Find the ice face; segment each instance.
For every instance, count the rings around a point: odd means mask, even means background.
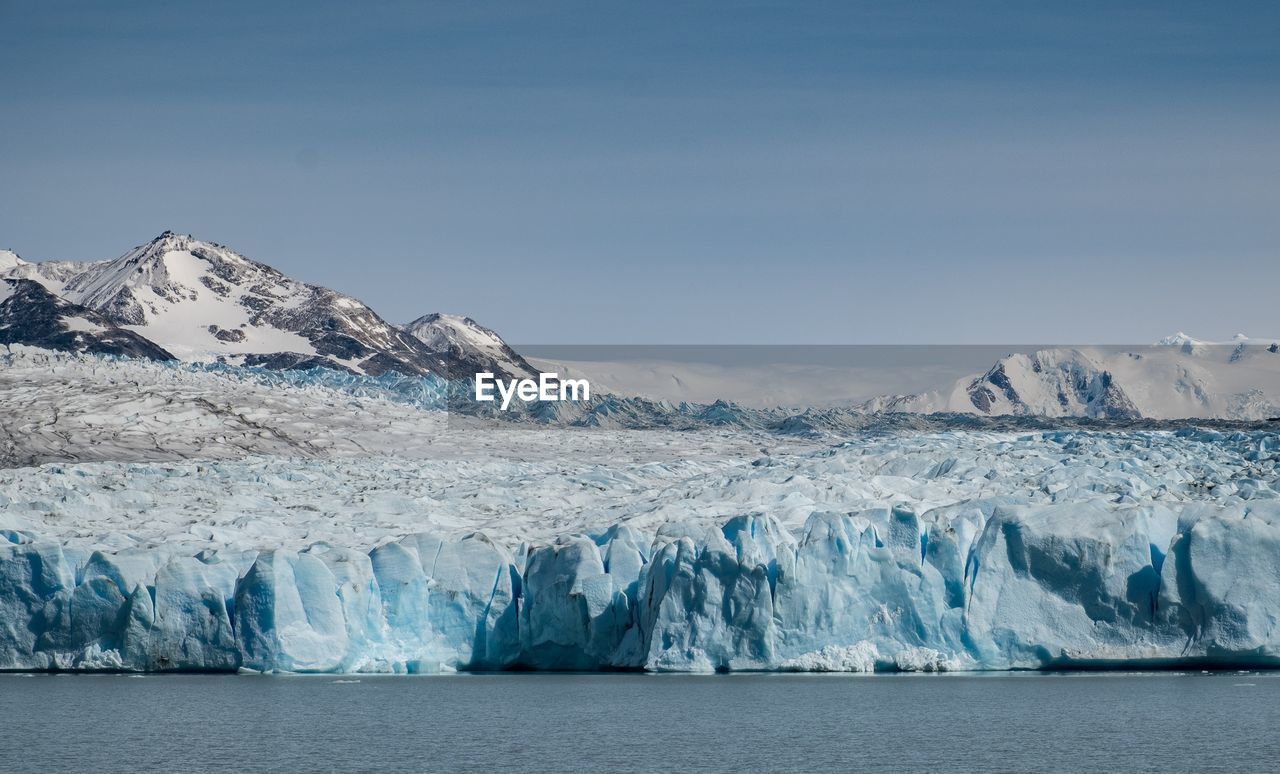
[[[767,515],[739,516],[695,539],[656,540],[623,526],[596,540],[580,536],[530,548],[522,559],[479,535],[450,540],[420,533],[365,552],[318,545],[304,551],[206,552],[198,556],[164,556],[164,551],[79,554],[45,540],[0,546],[0,667],[11,669],[382,671],[426,672],[523,666],[544,669],[915,671],[1172,664],[1280,665],[1280,507],[1265,501],[1249,505],[1168,507],[1083,505],[997,506],[918,515],[903,507],[852,514],[814,513],[797,534]]]

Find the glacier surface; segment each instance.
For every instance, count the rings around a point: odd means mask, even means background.
[[[1151,431],[992,433],[966,431],[864,435],[841,442],[789,442],[750,433],[574,431],[549,443],[542,432],[490,430],[466,453],[411,460],[373,454],[342,460],[262,457],[217,461],[59,463],[0,471],[0,668],[27,670],[245,670],[311,672],[416,672],[519,668],[554,669],[928,671],[1117,666],[1280,665],[1280,436],[1273,432]]]

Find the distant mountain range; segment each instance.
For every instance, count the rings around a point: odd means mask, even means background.
[[[402,328],[388,322],[362,302],[327,288],[302,282],[217,244],[167,232],[115,259],[98,262],[26,262],[10,251],[0,253],[0,343],[21,343],[69,351],[285,369],[323,367],[367,375],[395,372],[461,378],[486,369],[508,376],[536,373],[499,336],[469,319],[431,313]]]
[[[327,288],[302,282],[217,244],[167,232],[115,259],[98,262],[26,262],[10,251],[0,251],[0,344],[23,344],[63,351],[282,369],[328,368],[372,377],[388,372],[464,379],[485,370],[507,378],[537,375],[537,369],[492,331],[468,317],[431,313],[402,326],[389,323],[364,303]],[[1275,340],[1238,336],[1230,342],[1203,342],[1180,333],[1143,348],[1058,347],[1004,356],[986,371],[959,379],[947,387],[909,394],[885,395],[853,404],[861,412],[958,413],[998,416],[1086,417],[1119,420],[1142,418],[1211,418],[1255,420],[1280,416],[1280,347]],[[680,374],[629,368],[645,377],[631,385],[611,377],[629,370],[613,367],[597,391],[680,400],[651,390],[686,389]],[[734,399],[732,391],[766,386],[772,376],[766,366],[744,379],[741,371],[723,380],[724,398]],[[716,389],[717,379],[696,373],[701,390]],[[594,363],[596,369],[618,365]],[[576,375],[593,376],[590,368]]]
[[[1280,344],[1273,340],[1237,336],[1232,342],[1201,342],[1179,333],[1146,347],[1060,347],[1003,357],[984,373],[957,380],[950,388],[911,395],[879,397],[863,404],[864,410],[921,413],[951,412],[1006,416],[1089,417],[1118,420],[1142,418],[1210,418],[1257,420],[1280,416]]]

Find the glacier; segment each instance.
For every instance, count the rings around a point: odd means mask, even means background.
[[[1280,434],[1261,430],[1228,433],[1190,428],[1182,431],[892,433],[760,449],[761,436],[577,430],[578,446],[520,430],[495,431],[483,453],[464,460],[246,458],[233,461],[63,463],[0,471],[0,670],[366,672],[417,673],[505,669],[698,671],[929,671],[1145,667],[1280,666]],[[675,444],[665,461],[650,452]]]
[[[662,435],[665,440],[646,445],[648,455],[665,448],[697,448],[698,444],[670,444],[671,431],[694,431],[718,444],[726,434],[745,445],[774,447],[816,439],[837,440],[864,433],[951,431],[1022,432],[1039,429],[1180,429],[1186,422],[1148,419],[1101,422],[1087,418],[1022,416],[992,417],[963,414],[868,413],[857,408],[757,409],[722,401],[706,404],[677,403],[602,393],[580,403],[516,404],[510,412],[500,412],[492,404],[474,402],[470,386],[430,376],[409,376],[390,371],[373,377],[326,369],[282,370],[199,363],[158,362],[57,352],[17,344],[0,347],[0,468],[59,462],[241,459],[249,455],[327,459],[391,456],[406,460],[471,454],[478,448],[506,443],[504,431],[514,425],[537,429],[543,445],[575,449],[594,444],[602,436],[561,430],[629,430]],[[1199,420],[1218,429],[1252,429],[1259,421]],[[465,433],[479,442],[458,442]],[[497,418],[501,423],[472,421]]]

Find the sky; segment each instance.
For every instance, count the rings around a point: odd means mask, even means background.
[[[296,277],[353,294],[396,323],[436,310],[470,315],[518,344],[1144,343],[1179,330],[1207,339],[1280,335],[1280,6],[1274,2],[604,2],[132,3],[0,1],[0,243],[30,260],[112,258],[168,229],[223,244]]]

